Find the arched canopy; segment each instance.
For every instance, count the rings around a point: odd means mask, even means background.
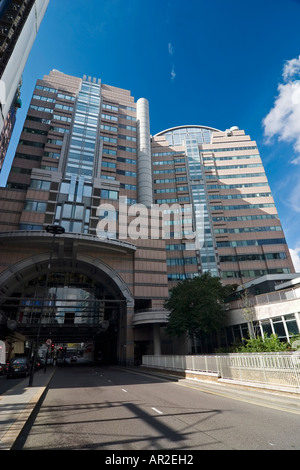
[[[82,236],[77,238],[66,234],[55,239],[58,245],[51,255],[49,249],[40,253],[32,254],[13,264],[0,274],[0,302],[2,302],[14,292],[19,290],[25,284],[36,277],[45,275],[49,267],[50,257],[51,259],[51,271],[58,270],[62,272],[79,272],[86,275],[92,280],[102,283],[112,295],[119,299],[125,299],[127,303],[133,304],[134,300],[128,287],[119,274],[111,267],[102,261],[100,256],[97,258],[85,254],[83,249],[77,248],[80,243],[80,248],[93,246],[103,250],[122,253],[129,253],[134,251],[135,247],[127,243],[120,243],[108,240],[101,241],[96,238]],[[28,232],[13,232],[6,234],[9,239],[10,243],[34,243],[36,247],[41,246],[50,245],[52,241],[52,237],[47,234],[40,232],[35,234],[31,231],[29,240],[26,236]],[[68,243],[72,241],[72,249],[68,256]],[[1,234],[0,239],[5,237]]]
[[[187,136],[196,138],[199,144],[211,143],[211,136],[212,132],[221,132],[220,130],[210,127],[206,126],[194,125],[187,125],[185,126],[179,126],[167,129],[156,134],[156,136],[164,136],[171,146],[182,145],[184,141]]]

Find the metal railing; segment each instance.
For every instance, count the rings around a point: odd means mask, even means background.
[[[299,287],[280,291],[276,291],[268,293],[257,295],[251,298],[251,305],[253,307],[270,303],[283,302],[281,301],[295,300],[300,298],[300,288]],[[238,299],[240,300],[235,300],[231,302],[227,305],[229,309],[237,309],[246,307],[242,299]]]
[[[150,356],[143,356],[142,365],[145,367],[159,369],[174,372],[193,372],[207,374],[215,374],[221,379],[237,382],[263,386],[267,388],[274,388],[300,392],[300,352],[296,353],[266,353],[210,355],[178,356],[180,355]]]

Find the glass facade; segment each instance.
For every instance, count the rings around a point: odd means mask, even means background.
[[[195,244],[198,269],[199,273],[208,271],[215,276],[219,275],[213,232],[212,222],[210,212],[208,208],[208,199],[205,181],[205,176],[202,158],[200,153],[199,146],[211,142],[211,133],[218,130],[211,128],[198,126],[187,126],[167,130],[158,134],[158,136],[163,135],[171,147],[184,147],[186,158],[186,171],[187,177],[182,179],[190,184],[181,188],[177,186],[177,190],[183,189],[187,188],[191,199],[189,199],[193,207],[193,223],[196,234],[196,242]],[[175,170],[154,170],[154,174],[166,174]],[[153,155],[170,155],[172,152],[163,152],[155,154]],[[176,275],[169,275],[170,280],[176,278]],[[161,203],[167,201],[158,199],[157,202]],[[167,163],[171,163],[171,161],[161,162],[160,164]],[[179,172],[183,170],[180,168],[175,168]],[[179,178],[173,179],[178,183]],[[157,162],[153,162],[156,168]],[[179,274],[177,278],[183,278]],[[183,200],[178,197],[179,202]],[[177,152],[173,152],[174,157]],[[178,157],[175,162],[179,162]],[[176,197],[172,202],[176,202]],[[189,277],[189,274],[183,277]]]
[[[194,215],[196,235],[196,246],[199,251],[200,262],[201,268],[201,272],[209,271],[213,276],[219,276],[214,246],[213,231],[207,206],[207,196],[203,178],[202,164],[201,164],[198,144],[198,140],[186,137],[185,143],[188,163],[188,171],[191,190],[192,200]],[[204,137],[200,133],[201,138]]]
[[[87,81],[83,81],[75,105],[75,98],[70,95],[60,93],[60,97],[70,102],[74,101],[73,120],[73,126],[70,133],[70,142],[61,184],[59,198],[61,202],[56,208],[55,224],[56,222],[65,228],[66,232],[81,233],[88,233],[91,210],[92,182],[93,177],[95,177],[99,167],[99,138],[98,123],[100,111],[101,95],[101,85]],[[68,106],[72,110],[72,106]]]
[[[253,326],[257,334],[263,336],[269,336],[273,334],[278,336],[279,340],[291,342],[294,335],[299,335],[300,331],[300,312],[269,318],[263,320],[255,321]],[[228,346],[234,343],[240,343],[245,339],[250,337],[248,323],[244,323],[225,328],[224,333],[225,331],[223,346]]]
[[[100,97],[101,85],[83,81],[78,97],[74,114],[74,124],[71,135],[71,140],[66,169],[65,176],[73,177],[73,175],[86,177],[84,179],[91,179],[95,170],[97,167],[96,163],[98,143],[98,119],[100,111]]]
[[[166,139],[171,146],[175,146],[184,145],[185,140],[188,138],[192,138],[196,139],[199,144],[210,143],[211,141],[211,132],[218,130],[209,127],[195,126],[187,126],[183,127],[179,127],[164,131],[156,135],[164,135]]]

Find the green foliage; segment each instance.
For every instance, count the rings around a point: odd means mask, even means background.
[[[170,312],[168,325],[166,329],[169,335],[179,335],[188,332],[191,336],[201,331],[207,333],[218,329],[222,326],[224,313],[223,307],[224,301],[232,291],[234,287],[222,285],[219,278],[213,277],[208,273],[205,273],[201,276],[180,282],[176,286],[171,289],[169,299],[165,302],[165,306]]]
[[[295,334],[290,337],[291,350],[300,350],[300,334]]]
[[[263,339],[260,335],[256,338],[247,339],[244,345],[240,346],[236,352],[272,352],[285,351],[290,349],[290,344],[286,342],[282,342],[279,340],[277,335],[272,334],[269,336],[264,335]]]

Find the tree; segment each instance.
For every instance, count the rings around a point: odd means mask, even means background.
[[[223,325],[224,311],[223,306],[226,298],[234,290],[236,286],[223,286],[219,278],[213,277],[208,273],[204,273],[203,275],[180,282],[170,290],[170,294],[169,298],[165,303],[165,307],[170,311],[169,318],[169,322],[166,329],[169,336],[180,335],[187,332],[192,337],[200,332],[207,333],[217,330]]]
[[[255,313],[254,300],[254,296],[249,293],[248,289],[243,288],[245,289],[244,290],[240,297],[242,304],[243,313],[246,320],[250,325],[250,338],[256,338],[257,336],[257,328],[259,327],[254,325]]]

